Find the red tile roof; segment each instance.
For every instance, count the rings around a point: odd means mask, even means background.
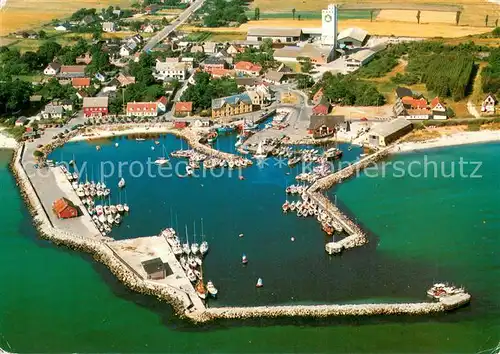
[[[191,102],[176,102],[175,107],[175,112],[192,112],[193,107],[193,103]]]
[[[433,108],[438,104],[440,104],[444,106],[444,104],[443,104],[438,96],[436,96],[436,97],[432,99],[430,104],[431,108]]]
[[[401,99],[404,104],[409,105],[412,107],[410,108],[419,109],[424,109],[427,107],[427,103],[426,99],[422,97],[422,98],[417,99],[410,96],[405,96],[401,98]]]
[[[241,61],[235,64],[235,69],[237,70],[250,71],[255,72],[259,72],[262,70],[262,66],[246,61]]]
[[[157,110],[157,103],[155,102],[128,102],[127,105],[127,112],[132,112],[130,113],[137,112],[156,112]]]
[[[164,96],[162,96],[155,102],[159,102],[165,105],[168,103],[168,99]]]
[[[214,77],[218,77],[229,76],[233,73],[232,71],[228,69],[224,69],[214,68],[215,69],[210,70],[210,74]]]
[[[71,82],[73,87],[89,87],[91,82],[90,79],[91,78],[72,78]]]

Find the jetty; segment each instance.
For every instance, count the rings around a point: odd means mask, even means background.
[[[368,304],[340,304],[310,305],[288,305],[266,306],[242,307],[226,307],[208,308],[202,313],[193,312],[188,317],[197,322],[204,322],[219,319],[238,319],[261,318],[300,317],[325,318],[329,317],[350,316],[408,315],[425,315],[445,312],[453,310],[469,303],[471,298],[470,294],[464,293],[440,298],[438,302],[392,303]]]
[[[310,186],[306,191],[307,196],[313,201],[320,206],[322,210],[326,212],[332,219],[335,229],[346,232],[347,236],[338,241],[327,243],[325,246],[325,251],[330,254],[336,254],[340,253],[345,249],[349,249],[361,246],[368,242],[366,234],[356,222],[352,220],[338,208],[326,197],[321,193],[329,189],[338,183],[349,178],[358,173],[363,169],[372,164],[384,158],[388,155],[390,148],[385,148],[374,153],[340,170],[319,179]]]

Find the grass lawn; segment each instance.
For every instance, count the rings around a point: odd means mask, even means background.
[[[245,40],[246,38],[246,34],[244,33],[234,33],[228,32],[226,33],[223,32],[219,33],[211,33],[210,37],[204,40],[207,40],[215,42],[229,42],[237,40]]]
[[[18,79],[23,81],[32,82],[38,82],[42,81],[43,77],[43,75],[18,75],[12,77],[13,80]]]
[[[199,31],[197,32],[193,32],[188,35],[185,40],[187,41],[196,42],[203,42],[207,40],[211,35],[211,33],[204,31]]]

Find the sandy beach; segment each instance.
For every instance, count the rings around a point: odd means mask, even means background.
[[[4,128],[0,128],[0,149],[14,149],[17,147],[17,143],[15,139],[11,137],[4,131],[6,129]]]
[[[422,142],[405,142],[395,145],[391,152],[394,153],[400,153],[430,149],[436,148],[470,144],[483,143],[487,142],[500,141],[500,130],[481,130],[483,131],[469,132],[459,132],[448,135],[444,135],[438,138]]]

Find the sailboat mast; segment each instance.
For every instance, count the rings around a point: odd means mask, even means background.
[[[195,222],[193,222],[193,233],[194,243],[196,243],[196,233]]]
[[[187,244],[189,245],[188,233],[187,226],[186,224],[185,226],[186,240]]]

